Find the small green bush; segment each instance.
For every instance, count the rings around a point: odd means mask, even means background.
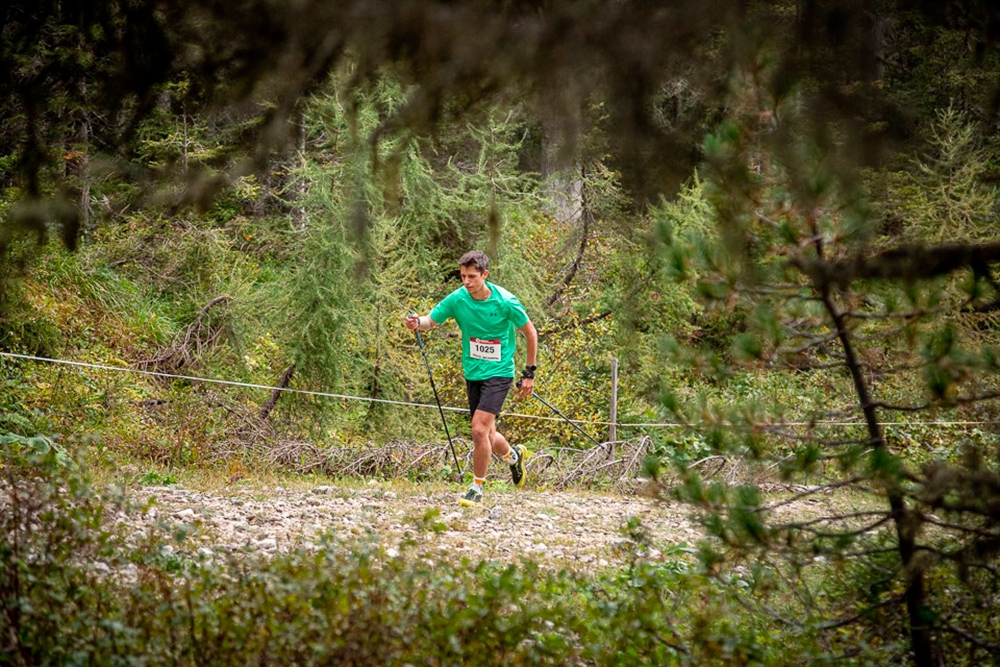
[[[7,432],[0,437],[0,623],[3,630],[0,645],[0,663],[20,665],[62,664],[73,661],[80,647],[60,642],[65,635],[99,636],[111,590],[102,583],[102,576],[113,569],[116,557],[103,520],[104,512],[115,505],[115,498],[95,492],[77,458],[45,436],[25,437]]]

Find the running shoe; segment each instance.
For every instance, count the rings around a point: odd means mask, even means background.
[[[459,504],[465,506],[475,506],[481,504],[482,500],[482,493],[473,488],[469,488],[465,495],[458,500]]]
[[[532,453],[521,445],[516,445],[512,447],[518,453],[518,458],[515,464],[510,465],[512,480],[515,487],[519,487],[523,486],[525,479],[524,463]]]

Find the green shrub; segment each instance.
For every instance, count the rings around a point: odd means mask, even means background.
[[[0,434],[0,561],[3,565],[0,581],[0,623],[5,629],[0,647],[0,663],[29,665],[73,663],[78,646],[61,643],[60,636],[78,634],[97,642],[103,626],[102,610],[109,602],[109,591],[100,578],[116,564],[109,533],[102,524],[106,503],[115,503],[113,498],[95,493],[78,459],[48,438],[39,436],[27,438],[16,434]]]

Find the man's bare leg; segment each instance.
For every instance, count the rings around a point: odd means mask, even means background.
[[[496,430],[496,416],[486,411],[476,410],[473,415],[472,422],[472,434],[474,446],[473,457],[473,465],[474,477],[473,487],[460,502],[467,505],[473,504],[469,495],[478,492],[481,499],[482,485],[486,479],[491,456],[495,454],[502,458],[510,467],[514,484],[519,487],[523,484],[523,463],[520,455],[516,456],[517,452],[511,447],[505,437]]]
[[[473,456],[473,471],[477,480],[482,480],[486,478],[491,455],[497,446],[494,440],[496,416],[491,413],[481,410],[476,410],[473,415],[472,422],[472,435],[474,447]],[[500,437],[505,446],[504,452],[509,449],[503,436]]]
[[[492,452],[501,458],[506,458],[510,451],[510,445],[504,436],[494,428],[492,439]]]

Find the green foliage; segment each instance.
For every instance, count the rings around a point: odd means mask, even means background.
[[[305,115],[307,134],[301,163],[275,192],[275,183],[248,177],[204,215],[138,201],[110,179],[100,184],[109,223],[98,226],[75,256],[49,245],[36,257],[33,282],[11,280],[11,294],[23,291],[24,312],[8,308],[14,326],[36,321],[60,337],[42,341],[44,354],[125,367],[146,367],[182,340],[209,300],[225,294],[233,299],[212,311],[209,323],[223,330],[212,346],[189,353],[183,373],[270,385],[294,362],[293,386],[368,397],[432,403],[433,397],[414,338],[400,325],[403,313],[426,309],[458,284],[450,281],[456,257],[469,246],[492,247],[496,255],[492,278],[519,294],[546,337],[543,343],[549,397],[575,418],[606,418],[608,407],[607,372],[614,350],[628,341],[626,308],[645,317],[634,354],[624,355],[621,413],[652,418],[648,401],[662,375],[647,361],[663,319],[684,326],[683,295],[677,291],[662,299],[646,278],[642,295],[629,294],[619,286],[636,281],[632,258],[643,245],[615,228],[622,203],[617,176],[594,162],[586,176],[595,212],[609,218],[590,227],[580,262],[567,264],[562,248],[579,234],[578,223],[554,221],[543,213],[536,176],[520,172],[524,119],[499,110],[476,125],[459,125],[439,142],[376,133],[378,123],[401,100],[399,87],[387,78],[349,104],[339,95],[318,96]],[[223,399],[208,386],[153,382],[131,375],[19,364],[14,386],[41,389],[10,404],[19,428],[103,433],[109,450],[140,466],[208,464],[218,451],[231,451],[232,437],[247,438],[246,421],[266,398],[261,391],[232,391]],[[265,436],[353,444],[363,439],[442,438],[436,419],[413,418],[413,409],[283,395],[272,416],[276,429]],[[446,405],[465,403],[457,355],[446,329],[426,335],[433,372]],[[515,437],[545,445],[553,441],[578,442],[578,434],[562,425],[519,421],[505,425]],[[142,128],[149,156],[161,149],[156,138],[178,120],[166,106]],[[290,204],[278,216],[262,217],[254,199],[281,196]],[[547,408],[529,401],[515,409],[548,416]],[[453,433],[467,429],[467,421],[450,414]],[[558,306],[548,307],[553,283],[559,283]],[[594,318],[597,308],[608,308],[609,315]],[[373,173],[374,163],[391,166]],[[143,203],[145,208],[113,213]],[[245,461],[224,462],[239,469]]]
[[[803,594],[773,583],[760,587],[760,605],[789,604],[804,627],[820,635],[839,627],[862,646],[905,646],[917,657],[949,653],[952,636],[989,636],[988,622],[979,612],[977,583],[959,584],[970,557],[988,571],[995,566],[995,551],[984,545],[951,549],[941,546],[950,539],[967,546],[976,543],[985,518],[978,503],[956,499],[970,478],[995,479],[994,463],[986,456],[961,455],[945,442],[932,454],[899,447],[896,434],[914,428],[913,421],[960,414],[953,408],[993,400],[997,381],[992,371],[992,332],[985,327],[976,331],[951,312],[992,308],[991,269],[960,263],[946,279],[924,274],[922,265],[909,266],[860,281],[845,257],[865,258],[891,239],[876,233],[871,208],[857,181],[834,168],[838,150],[803,134],[772,150],[783,159],[757,172],[750,157],[766,139],[735,118],[705,142],[711,164],[706,191],[720,229],[718,238],[664,234],[660,255],[674,267],[674,280],[698,280],[705,311],[739,312],[743,317],[709,345],[692,336],[693,350],[674,343],[667,347],[671,363],[686,363],[696,383],[687,391],[673,391],[665,405],[692,428],[704,465],[691,466],[691,456],[672,456],[680,481],[674,496],[699,507],[702,524],[721,546],[706,550],[706,568],[753,559],[762,566],[771,564],[802,580]],[[921,214],[906,231],[921,242],[980,239],[995,202],[993,194],[979,183],[986,154],[976,153],[972,129],[951,111],[941,115],[935,140],[939,155],[923,164],[921,193],[931,193],[931,182],[942,184],[931,199],[911,201]],[[812,521],[781,518],[781,503],[766,503],[755,486],[740,483],[778,472],[784,481],[802,483],[804,498],[829,489],[848,489],[864,501],[858,508],[829,508]],[[715,458],[737,458],[746,469],[725,480],[701,478]],[[832,586],[830,570],[812,560],[834,561],[869,593]],[[942,606],[962,609],[969,626],[945,637],[934,633],[953,629]],[[948,521],[927,517],[948,507]],[[786,114],[782,122],[794,127],[795,114]]]
[[[54,638],[68,634],[87,634],[98,637],[106,623],[100,616],[102,603],[107,602],[101,590],[101,571],[110,571],[111,563],[121,563],[111,548],[111,533],[103,524],[105,514],[116,511],[114,493],[100,493],[92,487],[81,463],[72,453],[43,436],[27,437],[5,432],[0,438],[0,522],[2,529],[0,540],[0,562],[5,563],[0,579],[0,618],[7,636],[0,658],[7,664],[61,664],[75,660],[73,647],[54,642]]]
[[[740,613],[735,599],[692,566],[686,545],[669,545],[659,552],[638,520],[622,528],[627,565],[588,575],[546,570],[525,559],[515,564],[442,560],[437,549],[421,550],[415,541],[396,553],[369,542],[347,544],[328,538],[316,548],[268,557],[252,555],[214,559],[196,555],[186,545],[185,533],[152,532],[137,542],[108,528],[117,505],[94,494],[83,467],[49,440],[8,435],[2,437],[3,493],[0,515],[6,529],[0,543],[7,569],[0,583],[0,610],[12,634],[1,655],[6,664],[103,664],[141,662],[234,665],[279,658],[285,664],[538,664],[725,664],[733,662],[785,665],[802,647],[765,633],[758,617]],[[425,518],[426,530],[434,531],[433,518]]]
[[[401,324],[407,312],[425,312],[459,284],[453,281],[457,257],[470,247],[492,247],[495,266],[490,277],[519,295],[533,314],[539,311],[537,250],[524,240],[537,227],[529,212],[536,201],[531,177],[517,173],[517,118],[491,115],[485,127],[470,126],[458,134],[468,142],[469,163],[458,159],[440,160],[431,146],[412,137],[384,138],[378,134],[380,118],[402,102],[402,90],[387,78],[349,100],[335,93],[317,97],[306,117],[310,147],[300,174],[307,184],[304,228],[295,254],[303,259],[276,289],[283,306],[278,315],[286,328],[283,344],[305,380],[317,387],[373,398],[432,400],[415,339]],[[425,335],[446,403],[463,404],[452,377],[458,373],[456,356],[434,343],[437,333]],[[387,430],[401,425],[399,412],[388,413],[377,405],[363,411],[358,425],[368,431],[375,423]],[[374,161],[389,165],[386,172],[370,178]],[[503,231],[508,224],[519,228],[519,236]]]
[[[889,174],[883,214],[890,229],[904,240],[936,242],[980,241],[992,238],[994,232],[992,222],[997,212],[997,191],[985,182],[990,168],[990,153],[981,144],[982,138],[975,123],[964,113],[953,106],[937,110],[927,130],[927,149],[910,170]]]

